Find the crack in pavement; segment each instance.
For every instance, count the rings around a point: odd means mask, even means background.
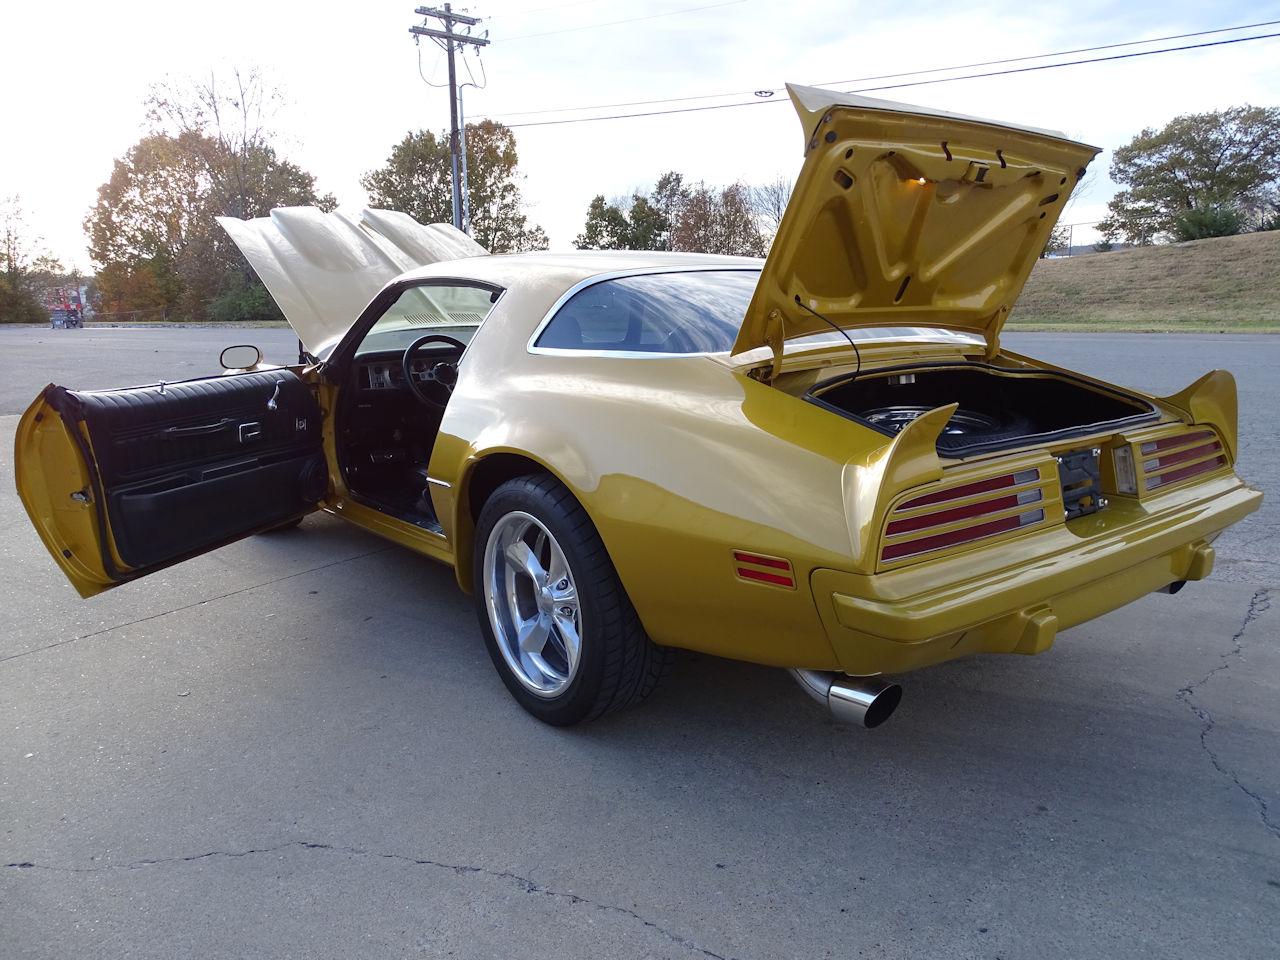
[[[529,878],[507,871],[494,870],[470,864],[457,864],[398,854],[380,852],[353,846],[319,843],[299,840],[261,848],[254,847],[239,851],[212,851],[196,855],[138,860],[123,864],[108,864],[92,867],[74,867],[39,864],[30,861],[8,862],[6,868],[45,870],[78,874],[141,869],[159,865],[196,862],[212,858],[239,858],[279,852],[291,848],[329,852],[391,860],[448,871],[458,876],[480,876],[512,883],[527,894],[542,896],[624,916],[634,920],[682,948],[712,960],[734,960],[734,958],[709,950],[630,909],[613,904],[600,903],[578,895],[548,888]]]
[[[1216,675],[1229,669],[1234,661],[1242,659],[1243,637],[1251,625],[1271,608],[1271,588],[1259,588],[1252,596],[1241,626],[1231,638],[1231,649],[1219,655],[1222,662],[1198,680],[1180,689],[1176,697],[1186,704],[1201,722],[1200,744],[1215,769],[1229,780],[1256,804],[1261,822],[1276,838],[1280,840],[1280,824],[1272,820],[1266,800],[1258,793],[1245,786],[1234,771],[1223,764],[1208,742],[1208,737],[1217,724],[1210,711],[1196,702],[1195,691]]]
[[[67,645],[74,642],[98,636],[121,629],[237,595],[342,564],[362,559],[396,549],[387,545],[365,553],[344,558],[259,583],[250,584],[223,594],[210,597],[105,628],[82,635],[75,636],[14,654],[0,657],[0,663],[18,659]]]

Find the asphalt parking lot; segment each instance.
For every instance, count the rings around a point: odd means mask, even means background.
[[[471,605],[445,569],[326,516],[311,517],[296,531],[254,537],[89,601],[80,601],[44,552],[13,491],[12,437],[19,413],[45,382],[102,387],[215,373],[219,348],[248,338],[282,360],[295,348],[287,330],[0,330],[0,730],[0,958],[132,957],[910,958],[1274,957],[1280,954],[1280,430],[1280,337],[1009,334],[1011,348],[1156,393],[1173,392],[1215,365],[1235,371],[1241,387],[1241,472],[1270,496],[1263,510],[1219,540],[1215,576],[1172,597],[1157,595],[1064,634],[1044,656],[974,658],[906,676],[904,705],[889,724],[870,732],[832,725],[783,672],[685,654],[670,680],[645,707],[577,730],[553,730],[528,719],[507,695],[481,647]]]

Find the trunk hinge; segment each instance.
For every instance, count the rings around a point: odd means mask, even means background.
[[[762,372],[763,383],[770,384],[780,375],[783,361],[785,339],[784,318],[780,311],[775,308],[767,316],[765,326],[765,341],[772,351],[772,363],[767,373]]]
[[[986,325],[987,334],[984,358],[989,361],[993,360],[1000,354],[1000,334],[1008,312],[1008,307],[1001,307]]]

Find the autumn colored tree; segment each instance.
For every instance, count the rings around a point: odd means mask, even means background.
[[[739,182],[717,190],[701,182],[688,189],[673,221],[671,249],[685,251],[744,256],[764,256],[768,244],[759,229],[753,208],[749,188]]]
[[[516,144],[512,130],[490,119],[465,125],[471,236],[492,253],[546,249],[549,241],[541,227],[531,224],[524,212]],[[394,147],[383,166],[365,174],[361,181],[373,206],[398,210],[423,223],[452,222],[451,161],[448,134],[422,130],[409,133]]]
[[[1137,244],[1153,243],[1157,238],[1186,239],[1223,235],[1266,226],[1267,195],[1280,183],[1280,109],[1245,106],[1177,117],[1160,129],[1148,128],[1114,152],[1110,170],[1111,179],[1124,187],[1109,203],[1109,213],[1098,229],[1109,240],[1123,238]]]
[[[154,316],[205,319],[221,297],[235,296],[239,302],[266,304],[255,319],[278,319],[279,313],[268,298],[244,298],[245,287],[261,287],[251,268],[216,223],[216,216],[265,217],[276,206],[316,205],[329,210],[336,204],[332,196],[317,194],[314,176],[279,155],[265,124],[267,105],[275,100],[257,75],[234,72],[229,85],[213,75],[206,81],[156,85],[147,102],[153,129],[114,163],[110,179],[99,188],[98,199],[85,220],[92,259],[97,266],[100,307],[107,312],[148,311]]]
[[[574,243],[581,249],[673,250],[738,255],[762,256],[769,245],[759,229],[756,202],[751,189],[740,183],[717,189],[700,183],[689,187],[678,172],[671,171],[662,175],[649,195],[633,194],[630,208],[624,211],[618,202],[607,203],[603,195],[596,196],[589,206],[584,229]]]

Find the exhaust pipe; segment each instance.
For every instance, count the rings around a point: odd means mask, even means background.
[[[879,677],[855,677],[829,672],[798,669],[788,670],[801,686],[814,700],[828,708],[833,718],[839,721],[873,728],[881,724],[891,716],[901,701],[902,689],[898,683]]]

